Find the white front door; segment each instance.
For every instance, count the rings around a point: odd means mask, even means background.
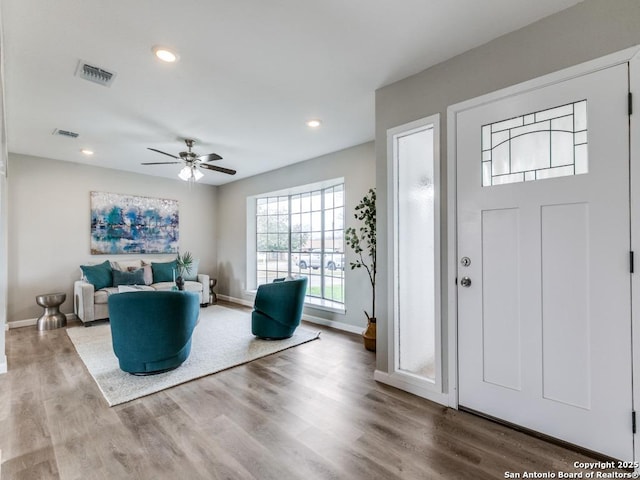
[[[459,405],[619,459],[633,459],[632,412],[629,173],[628,64],[623,64],[556,84],[504,98],[457,113],[457,172]]]

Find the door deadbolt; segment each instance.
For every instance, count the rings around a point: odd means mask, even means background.
[[[462,257],[462,258],[460,261],[460,262],[463,267],[467,267],[471,265],[471,261],[469,257]]]
[[[461,286],[464,287],[470,287],[472,282],[470,278],[468,277],[463,277],[460,282]]]

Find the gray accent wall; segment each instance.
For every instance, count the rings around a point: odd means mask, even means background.
[[[180,251],[189,251],[200,260],[199,271],[215,276],[217,267],[216,220],[217,187],[203,184],[189,185],[182,181],[24,155],[9,154],[8,175],[8,318],[9,322],[37,318],[43,311],[35,302],[35,296],[42,293],[65,292],[68,296],[60,311],[66,313],[73,313],[73,282],[80,278],[80,264],[101,263],[106,259],[129,258],[161,258],[171,261],[176,255],[91,255],[90,250],[90,191],[100,191],[152,197],[175,199],[179,200],[180,228]]]
[[[388,277],[387,233],[389,229],[386,212],[387,198],[387,129],[437,113],[441,113],[440,161],[441,165],[442,207],[442,299],[444,324],[443,341],[446,362],[447,333],[446,329],[448,289],[452,287],[455,279],[447,278],[447,191],[446,187],[447,171],[447,106],[460,102],[640,44],[640,0],[585,0],[584,2],[518,30],[405,79],[380,89],[376,93],[376,182],[378,189],[378,241],[379,263],[378,300],[380,308],[378,318],[377,369],[388,372],[388,351],[387,347]]]
[[[371,142],[320,157],[220,186],[218,200],[218,211],[219,227],[217,233],[218,257],[218,293],[236,299],[253,302],[253,295],[247,291],[247,198],[257,195],[342,177],[345,185],[345,215],[346,227],[355,226],[353,217],[354,207],[367,192],[371,188],[375,186],[375,161],[374,144]],[[362,310],[370,311],[371,299],[371,288],[364,270],[351,270],[347,267],[345,271],[346,313],[342,314],[310,307],[305,308],[305,314],[339,324],[344,324],[364,329],[367,320]],[[352,252],[346,250],[346,264],[354,258]]]

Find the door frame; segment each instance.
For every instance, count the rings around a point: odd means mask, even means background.
[[[613,66],[630,63],[630,91],[640,95],[640,73],[640,45],[590,61],[468,100],[449,106],[447,112],[447,255],[446,263],[447,273],[447,333],[449,406],[457,409],[459,393],[458,384],[458,328],[457,261],[458,257],[457,218],[457,115],[462,112],[481,105],[562,82]],[[640,254],[640,218],[634,218],[640,210],[640,168],[633,168],[640,160],[640,123],[632,114],[630,125],[630,156],[631,248]],[[633,408],[637,411],[640,406],[640,354],[633,354],[640,351],[640,325],[636,326],[640,305],[640,281],[632,281],[631,299],[632,355]],[[640,458],[640,442],[634,441],[634,451],[635,459]],[[640,102],[634,98],[635,117],[640,115]]]

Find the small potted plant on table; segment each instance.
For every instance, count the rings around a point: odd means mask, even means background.
[[[175,280],[176,285],[180,291],[184,289],[184,280],[183,276],[190,273],[192,268],[194,259],[190,252],[188,251],[181,255],[178,253],[176,260],[178,275]]]

